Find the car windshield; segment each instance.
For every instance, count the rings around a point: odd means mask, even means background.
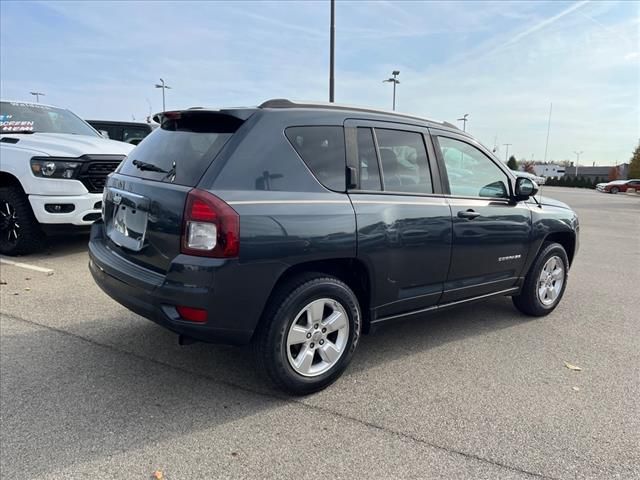
[[[84,135],[95,137],[99,134],[84,121],[68,110],[37,104],[18,102],[0,102],[0,133],[54,133]]]

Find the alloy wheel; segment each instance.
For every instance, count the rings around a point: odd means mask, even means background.
[[[296,316],[288,331],[286,342],[287,358],[291,367],[300,375],[308,377],[313,377],[323,374],[335,366],[346,351],[349,335],[349,321],[346,310],[338,301],[328,298],[322,298],[313,301],[306,305]]]
[[[16,210],[9,202],[5,201],[0,204],[0,241],[7,245],[13,245],[17,244],[20,237],[20,227],[19,220],[17,216]]]
[[[551,256],[545,263],[541,271],[538,281],[537,295],[540,301],[543,305],[548,306],[552,305],[558,299],[563,287],[565,276],[565,272],[564,265],[559,256]]]

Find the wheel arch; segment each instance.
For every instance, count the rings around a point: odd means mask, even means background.
[[[370,327],[371,283],[370,273],[363,262],[356,258],[339,258],[305,262],[291,266],[281,273],[273,287],[263,310],[263,315],[268,307],[268,303],[278,289],[296,277],[308,273],[320,273],[332,276],[342,281],[353,291],[357,298],[360,306],[362,317],[362,329],[363,333],[367,333]],[[264,318],[260,318],[259,325],[263,322]]]
[[[575,255],[576,245],[576,233],[569,231],[563,232],[556,232],[548,234],[545,238],[540,248],[546,243],[559,243],[565,250],[569,261],[569,265],[571,265],[573,261]]]
[[[24,194],[24,189],[19,179],[14,175],[10,173],[4,171],[0,171],[0,187],[14,186],[19,187]]]

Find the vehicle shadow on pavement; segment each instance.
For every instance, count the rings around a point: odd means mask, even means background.
[[[89,232],[73,232],[65,235],[54,235],[47,237],[44,250],[40,252],[24,256],[16,257],[17,261],[31,263],[39,260],[53,258],[60,258],[88,251],[89,236]]]
[[[522,322],[530,321],[530,317],[520,314],[513,306],[510,298],[500,297],[480,303],[453,308],[436,313],[428,314],[421,318],[401,320],[380,326],[370,334],[363,337],[350,370],[354,373],[410,355],[469,337],[483,335],[507,328],[515,327]]]
[[[156,362],[130,356],[59,331],[35,327],[10,318],[3,319],[2,356],[2,451],[0,469],[7,478],[42,478],[77,464],[110,458],[124,452],[140,450],[149,445],[158,445],[170,438],[185,436],[286,404],[276,398],[253,395],[206,379],[179,367],[169,368]]]
[[[177,335],[157,325],[130,312],[99,321],[75,323],[72,329],[76,334],[124,352],[178,369],[183,369],[203,376],[210,380],[256,392],[282,396],[280,392],[274,389],[257,368],[251,345],[237,347],[203,343],[181,346],[177,342]],[[469,337],[485,335],[500,330],[515,327],[531,319],[515,311],[509,298],[497,298],[484,303],[461,307],[414,319],[394,322],[380,327],[371,334],[363,336],[351,364],[344,376],[356,375],[360,372],[449,343]],[[341,388],[339,382],[332,388]]]
[[[205,344],[177,346],[176,335],[132,314],[76,324],[64,332],[25,325],[11,318],[3,329],[2,345],[3,449],[2,472],[24,478],[63,469],[80,462],[88,462],[163,441],[168,437],[187,435],[256,414],[266,409],[285,407],[291,401],[271,388],[255,369],[250,346],[236,347]],[[518,325],[524,319],[512,309],[510,299],[496,299],[486,304],[445,312],[421,319],[397,323],[379,329],[372,335],[364,336],[351,366],[344,374],[348,377],[357,376],[362,371],[454,341]],[[6,462],[19,457],[29,450],[38,460],[17,465]],[[341,389],[339,380],[333,388]],[[25,428],[32,432],[24,435]]]

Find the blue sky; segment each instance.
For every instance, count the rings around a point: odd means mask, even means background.
[[[336,102],[390,109],[392,85],[381,82],[395,69],[401,70],[397,101],[397,110],[452,122],[469,112],[468,130],[491,148],[496,140],[503,157],[506,143],[518,158],[541,160],[544,154],[549,103],[554,102],[548,160],[574,159],[574,150],[584,150],[580,164],[612,164],[627,161],[640,136],[640,2],[461,2],[337,1],[336,12]],[[167,92],[167,107],[255,105],[271,97],[327,101],[328,95],[328,42],[329,0],[313,2],[35,2],[0,1],[0,93],[2,98],[25,100],[34,89],[46,93],[45,102],[69,108],[86,118],[142,120],[150,110],[159,111],[162,107],[160,90],[152,88],[161,76],[174,88]]]

